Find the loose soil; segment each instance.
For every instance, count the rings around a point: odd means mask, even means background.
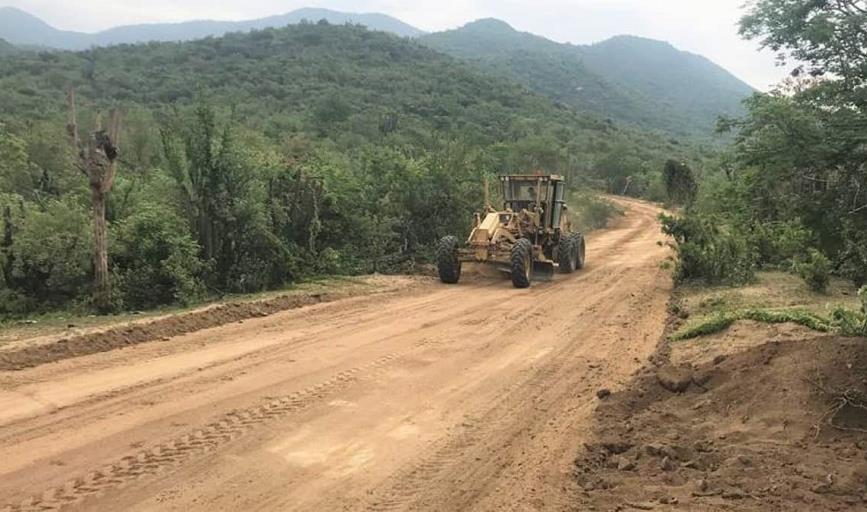
[[[657,365],[648,367],[622,391],[602,400],[593,418],[594,439],[586,443],[575,469],[581,491],[578,505],[581,510],[795,511],[867,510],[867,340],[818,335],[806,329],[787,325],[773,326],[744,322],[721,334],[692,341],[663,344],[653,360]]]
[[[77,357],[153,341],[169,341],[172,337],[255,318],[267,317],[278,312],[345,298],[360,294],[392,292],[406,287],[412,278],[378,276],[340,286],[335,285],[318,292],[301,291],[260,300],[250,300],[222,303],[175,315],[167,315],[150,321],[130,322],[110,328],[63,337],[42,337],[18,340],[0,348],[0,371],[20,370],[73,357]]]

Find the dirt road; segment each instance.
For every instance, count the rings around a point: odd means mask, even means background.
[[[627,215],[613,228],[591,234],[586,270],[520,291],[507,280],[473,278],[455,287],[431,283],[393,294],[353,298],[290,311],[134,347],[60,361],[17,372],[0,372],[0,510],[25,511],[65,508],[103,510],[559,510],[574,507],[571,467],[601,388],[619,389],[653,352],[663,328],[671,279],[659,267],[668,251],[656,243],[661,240],[654,207],[630,201]]]

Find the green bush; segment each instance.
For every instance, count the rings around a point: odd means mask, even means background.
[[[77,299],[90,291],[91,259],[91,237],[90,220],[85,209],[74,203],[49,199],[43,206],[25,202],[19,197],[6,195],[0,203],[4,211],[4,239],[0,248],[4,288],[0,302],[0,314],[5,315],[26,313],[48,309]]]
[[[576,212],[575,219],[578,229],[585,231],[590,231],[606,227],[612,218],[619,215],[623,215],[623,210],[612,203],[596,195],[587,193],[589,194],[576,194],[571,197],[570,204]]]
[[[797,256],[802,255],[806,247],[810,247],[814,241],[814,235],[803,226],[799,220],[780,222],[755,222],[750,229],[750,242],[754,249],[757,256],[757,263],[761,265],[771,265],[787,267],[792,265]]]
[[[110,245],[115,292],[123,308],[147,308],[165,304],[188,304],[203,296],[203,287],[199,277],[203,269],[199,256],[199,247],[191,237],[184,221],[176,215],[154,206],[145,205],[128,218],[113,225],[114,243]]]
[[[825,292],[830,281],[831,269],[831,262],[826,256],[816,249],[810,249],[805,257],[798,261],[794,265],[794,269],[797,274],[802,277],[812,290],[819,292]]]
[[[742,235],[719,223],[717,219],[693,214],[680,217],[662,215],[663,232],[673,237],[677,259],[675,271],[675,281],[679,283],[692,280],[697,280],[713,284],[717,283],[740,284],[750,281],[753,277],[755,265],[750,248]]]

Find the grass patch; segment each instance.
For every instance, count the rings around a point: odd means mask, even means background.
[[[717,314],[712,317],[674,333],[671,337],[671,341],[678,341],[696,338],[702,336],[714,334],[723,331],[727,329],[738,320],[735,316],[723,314]]]
[[[707,287],[691,285],[680,287],[682,317],[689,317],[689,321],[671,336],[671,341],[681,341],[722,332],[741,319],[770,324],[793,323],[820,332],[834,332],[849,336],[864,336],[867,332],[867,315],[863,312],[857,289],[845,281],[832,279],[825,293],[819,293],[811,289],[797,276],[781,272],[759,272],[755,281],[745,286],[734,287],[726,286]]]
[[[793,323],[821,332],[828,332],[835,329],[835,323],[830,319],[823,318],[808,312],[796,310],[747,309],[742,311],[723,313],[718,313],[712,316],[678,331],[671,336],[671,341],[681,341],[718,333],[727,329],[736,322],[740,320],[750,320],[762,323],[772,324]]]

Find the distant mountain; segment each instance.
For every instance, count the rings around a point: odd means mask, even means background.
[[[687,126],[696,122],[704,126],[715,122],[720,114],[732,115],[743,113],[742,100],[756,92],[753,88],[710,60],[702,56],[679,50],[665,42],[631,36],[620,36],[582,48],[586,67],[607,81],[639,94],[644,98],[654,101],[653,107],[675,115],[674,119],[683,116]]]
[[[80,32],[59,30],[49,25],[37,17],[13,7],[2,7],[0,11],[0,37],[18,46],[38,46],[61,49],[80,50],[94,46],[98,46],[155,41],[182,41],[222,35],[231,32],[241,32],[300,23],[304,20],[315,22],[323,19],[332,24],[360,24],[372,30],[378,30],[406,37],[415,37],[425,33],[397,19],[383,14],[373,13],[356,14],[339,12],[325,9],[307,8],[296,10],[286,14],[245,21],[216,21],[206,20],[175,23],[160,23],[122,26],[91,34]]]
[[[711,134],[718,115],[742,113],[741,101],[753,92],[752,88],[712,62],[700,56],[677,50],[668,43],[623,35],[588,47],[557,43],[535,35],[517,31],[503,21],[487,19],[470,23],[459,29],[422,36],[421,42],[453,56],[472,61],[492,71],[505,75],[535,91],[580,110],[624,122],[686,136]]]

